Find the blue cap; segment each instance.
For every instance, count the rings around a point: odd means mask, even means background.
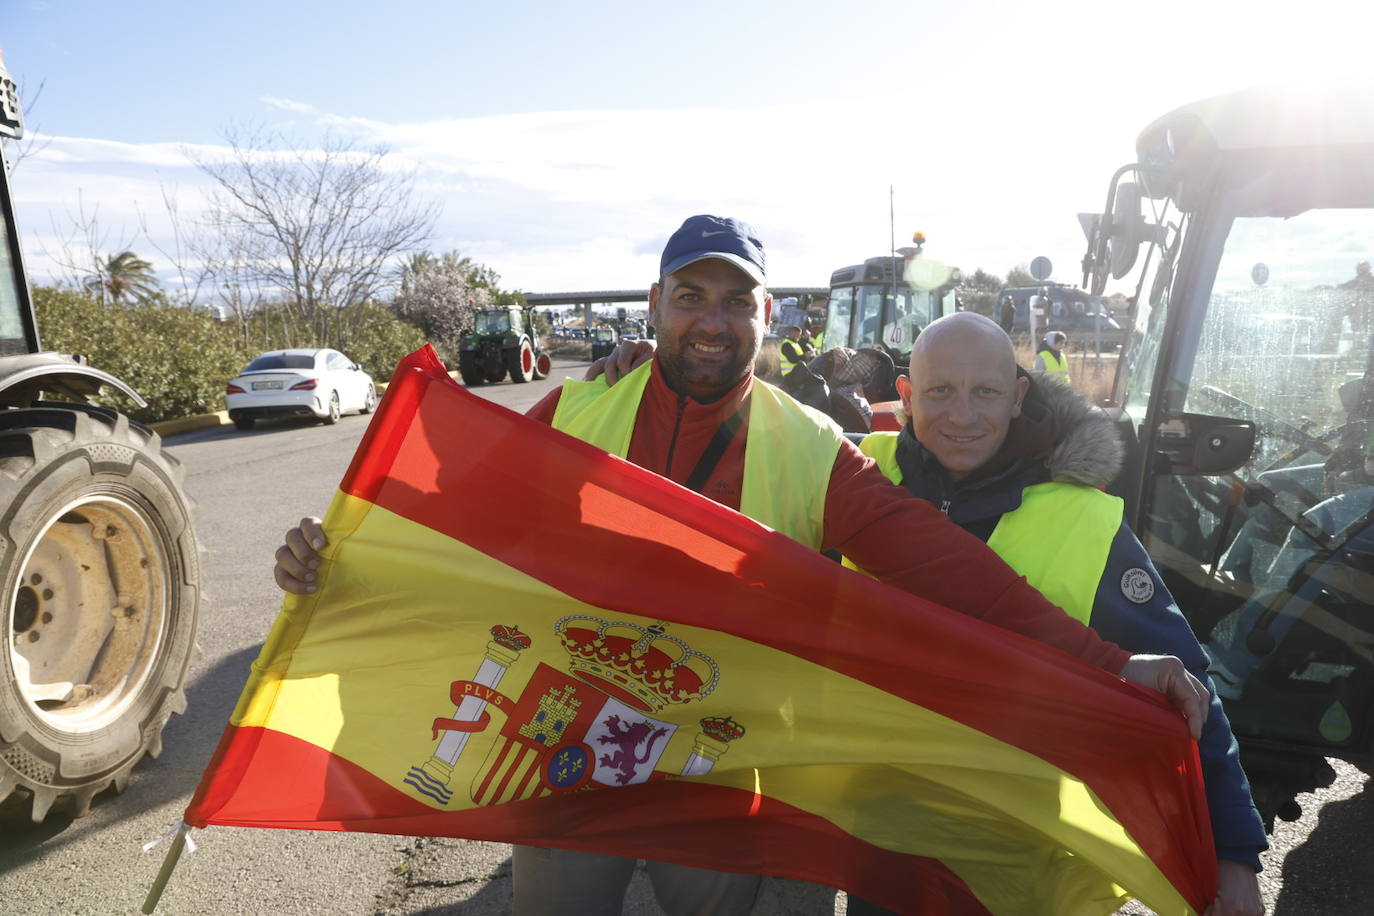
[[[660,265],[660,276],[666,276],[694,262],[708,258],[714,258],[726,261],[741,269],[760,285],[765,284],[765,257],[762,244],[752,227],[739,220],[708,215],[698,215],[688,218],[670,238],[662,254]]]

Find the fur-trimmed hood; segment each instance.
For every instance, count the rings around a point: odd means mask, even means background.
[[[1106,413],[1068,386],[1037,371],[1029,371],[1033,386],[1027,396],[1023,416],[1030,423],[1050,422],[1053,429],[1053,444],[1044,459],[1052,480],[1105,488],[1118,473],[1124,460],[1124,448],[1115,425]]]

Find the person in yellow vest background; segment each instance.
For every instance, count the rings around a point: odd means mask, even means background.
[[[801,343],[802,333],[801,328],[795,325],[789,325],[784,328],[784,338],[779,347],[780,369],[782,376],[787,376],[795,369],[798,364],[806,359],[806,350]]]
[[[816,356],[824,352],[824,322],[816,317],[809,320],[808,340]]]
[[[1067,359],[1064,350],[1067,343],[1067,335],[1059,330],[1046,333],[1037,351],[1033,368],[1043,372],[1050,377],[1068,385],[1070,381]]]
[[[1254,805],[1233,734],[1206,672],[1208,659],[1136,537],[1124,523],[1122,501],[1102,491],[1120,468],[1124,453],[1113,422],[1080,395],[1038,373],[1019,370],[1009,337],[994,321],[967,311],[933,321],[915,341],[907,376],[896,381],[907,420],[899,433],[873,433],[860,446],[894,483],[941,508],[952,521],[983,540],[1052,601],[1128,651],[1169,653],[1182,658],[1211,692],[1211,711],[1199,743],[1220,873],[1219,894],[1208,915],[1263,913],[1258,885],[1259,853],[1268,846],[1262,821]],[[849,914],[856,916],[885,912],[864,901],[850,898]]]

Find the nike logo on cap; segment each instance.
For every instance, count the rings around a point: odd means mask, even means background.
[[[717,230],[713,231],[703,231],[700,237],[705,238],[721,234],[727,234],[729,230]]]

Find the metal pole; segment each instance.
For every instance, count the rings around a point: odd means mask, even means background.
[[[891,316],[895,318],[898,283],[895,247],[895,192],[894,185],[889,184],[890,262],[891,280],[884,302],[880,305],[878,336],[875,346],[883,344],[883,336],[887,318]]]

